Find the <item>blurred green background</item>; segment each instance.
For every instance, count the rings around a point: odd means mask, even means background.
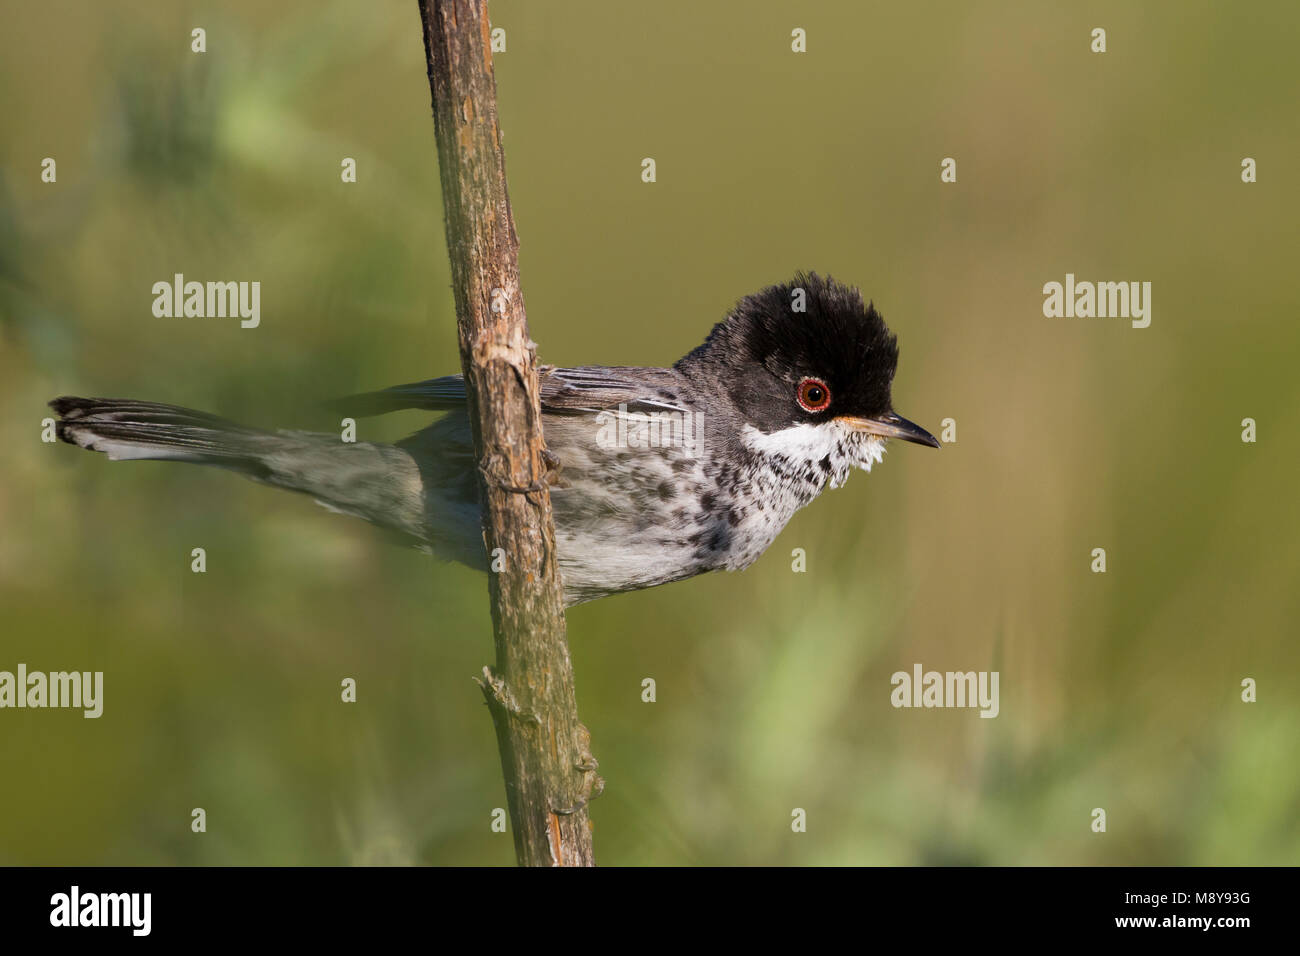
[[[508,32],[495,66],[528,313],[543,362],[667,365],[694,346],[739,296],[808,268],[860,285],[901,337],[896,407],[933,431],[954,417],[959,440],[938,452],[907,446],[799,514],[756,567],[581,606],[568,615],[579,700],[608,789],[591,810],[602,864],[1277,864],[1300,860],[1297,436],[1300,426],[1297,248],[1297,5],[1096,2],[1074,12],[1036,3],[535,3],[495,0],[492,21]],[[265,426],[331,428],[317,400],[453,372],[459,368],[428,90],[416,3],[6,3],[0,66],[0,668],[104,670],[106,712],[0,711],[0,862],[14,864],[512,863],[512,841],[488,826],[505,797],[490,719],[471,678],[492,656],[484,579],[393,545],[370,527],[222,472],[151,462],[122,464],[38,439],[47,399],[62,394],[129,396],[187,405]],[[235,320],[153,318],[151,285],[173,275],[262,282],[262,327],[244,332]],[[889,676],[918,662],[937,670],[1000,670],[1002,714],[891,708]],[[1153,323],[1043,317],[1041,286],[1069,272],[1082,279],[1152,281]],[[362,439],[395,440],[427,421],[410,413],[362,423]],[[339,681],[357,678],[359,702],[339,703]],[[358,159],[359,183],[340,183],[342,157]],[[190,573],[190,548],[207,548],[208,573]],[[1259,680],[1259,703],[1239,701],[1242,678]],[[208,833],[190,833],[190,808],[207,809]],[[958,183],[940,184],[939,162],[957,158]],[[1092,548],[1107,548],[1109,573],[1090,573]],[[1259,161],[1259,183],[1240,182],[1244,156]],[[1108,833],[1090,832],[1091,808],[1107,809]],[[45,156],[57,158],[58,184],[39,181]],[[193,27],[207,29],[207,53],[189,52]],[[1096,26],[1108,30],[1108,53],[1088,50]],[[790,52],[792,28],[807,30],[808,53]],[[658,681],[658,703],[640,701],[642,678]],[[807,833],[790,832],[793,807],[808,811]],[[1259,442],[1239,440],[1246,416],[1258,420]],[[807,549],[808,573],[791,573],[794,547]],[[640,182],[645,156],[657,159],[658,182]]]

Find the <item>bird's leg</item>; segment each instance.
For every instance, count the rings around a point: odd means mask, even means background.
[[[543,448],[541,455],[545,471],[542,478],[535,480],[526,486],[519,486],[511,484],[499,478],[488,468],[480,465],[480,472],[489,483],[498,488],[507,492],[528,495],[541,491],[553,484],[559,487],[564,487],[558,481],[561,468],[561,463],[559,457],[547,449]]]
[[[543,448],[541,452],[543,463],[547,469],[543,480],[551,487],[564,488],[568,487],[568,483],[562,476],[562,460],[547,448]]]

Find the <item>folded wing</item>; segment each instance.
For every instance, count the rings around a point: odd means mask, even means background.
[[[671,369],[591,366],[572,368],[540,367],[541,401],[544,411],[559,414],[588,414],[625,406],[628,412],[687,411],[677,400],[678,374]],[[465,408],[466,398],[463,377],[456,375],[396,386],[380,391],[353,395],[333,403],[339,411],[354,417],[368,417],[406,409],[449,411]]]

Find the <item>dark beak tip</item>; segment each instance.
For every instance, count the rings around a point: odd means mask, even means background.
[[[905,441],[938,449],[942,447],[940,441],[924,428],[896,413],[892,413],[891,418],[893,424],[899,429],[899,433],[895,436]]]

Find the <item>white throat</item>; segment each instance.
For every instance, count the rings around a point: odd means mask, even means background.
[[[830,468],[827,477],[831,488],[837,488],[843,485],[854,467],[870,472],[873,465],[883,461],[885,440],[833,420],[818,424],[804,423],[765,433],[748,424],[742,427],[741,439],[749,449],[760,454],[782,458],[795,465],[801,465],[811,469],[823,470],[821,463],[829,459]]]

